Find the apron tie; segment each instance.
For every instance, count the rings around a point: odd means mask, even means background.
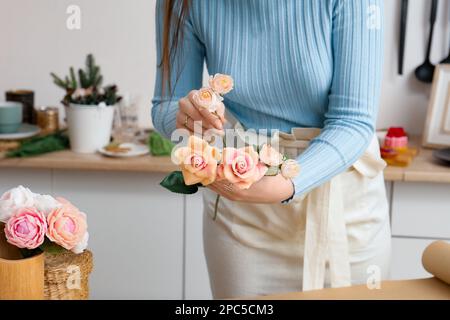
[[[311,191],[307,196],[307,211],[305,237],[303,280],[303,291],[323,289],[325,281],[326,261],[329,266],[331,287],[345,287],[351,285],[351,272],[349,256],[349,249],[347,236],[341,179],[341,175],[337,175],[327,182]],[[378,139],[374,136],[368,148],[363,154],[352,166],[350,170],[354,169],[360,174],[369,178],[374,178],[385,168],[386,164],[379,154]]]

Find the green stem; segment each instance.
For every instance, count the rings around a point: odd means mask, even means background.
[[[220,196],[218,193],[217,195],[214,208],[214,213],[213,220],[215,221],[217,217],[218,211],[218,207]],[[223,141],[223,148],[225,148],[226,144],[226,139],[224,134]]]
[[[213,220],[215,221],[217,217],[218,210],[218,206],[220,197],[219,193],[216,198],[214,209],[214,213]]]

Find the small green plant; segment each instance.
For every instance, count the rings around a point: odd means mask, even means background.
[[[70,66],[69,74],[63,78],[59,77],[54,73],[50,73],[54,83],[59,87],[65,90],[66,94],[61,102],[65,105],[69,105],[70,103],[88,105],[97,105],[104,102],[107,105],[114,105],[122,99],[118,94],[118,89],[116,85],[109,85],[101,88],[103,77],[101,74],[99,66],[95,64],[94,58],[92,54],[88,54],[86,58],[86,65],[84,70],[80,68],[76,74],[75,69]]]

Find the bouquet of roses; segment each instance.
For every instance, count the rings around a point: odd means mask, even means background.
[[[286,178],[293,178],[299,173],[300,168],[296,160],[288,159],[269,144],[258,146],[249,145],[241,148],[225,147],[221,150],[211,145],[205,140],[195,135],[191,135],[186,146],[174,148],[172,159],[180,167],[180,171],[171,172],[161,183],[162,186],[173,192],[185,194],[191,194],[197,192],[199,186],[206,186],[218,180],[226,180],[238,189],[249,189],[253,183],[258,181],[264,176],[274,176],[280,173]],[[198,90],[194,96],[198,106],[205,108],[214,113],[217,108],[217,103],[223,100],[222,96],[230,91],[233,87],[233,81],[230,76],[217,74],[209,79],[209,87]]]
[[[53,198],[52,196],[33,193],[31,190],[22,186],[19,186],[4,193],[0,198],[0,222],[6,223],[4,229],[7,242],[21,249],[24,256],[32,255],[37,252],[44,251],[53,253],[57,253],[69,250],[77,254],[81,253],[87,248],[88,238],[86,215],[68,201],[63,198]]]

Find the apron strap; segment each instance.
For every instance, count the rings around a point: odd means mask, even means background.
[[[325,280],[326,263],[328,260],[330,271],[331,287],[338,287],[349,286],[351,283],[351,278],[347,235],[343,209],[341,184],[339,175],[315,189],[307,196],[307,212],[304,256],[303,277],[303,291],[323,289]]]
[[[330,189],[330,182],[326,182],[321,186],[315,189],[307,197],[307,210],[303,264],[303,291],[318,289],[323,289],[325,278],[325,267],[328,249],[328,245],[327,232],[328,228]]]
[[[330,275],[331,287],[341,287],[350,286],[351,282],[351,274],[348,243],[346,225],[344,216],[343,195],[340,174],[330,181],[330,207],[328,212],[329,216],[328,233],[329,246],[328,248]]]
[[[307,216],[305,236],[305,246],[303,278],[303,291],[322,289],[324,285],[326,265],[327,260],[329,265],[331,287],[343,287],[351,285],[351,273],[347,235],[343,202],[343,192],[341,183],[342,175],[337,175],[327,182],[313,190],[307,196]],[[370,144],[363,154],[351,167],[366,178],[374,178],[383,170],[386,165],[385,161],[379,156],[379,147],[375,134]]]

